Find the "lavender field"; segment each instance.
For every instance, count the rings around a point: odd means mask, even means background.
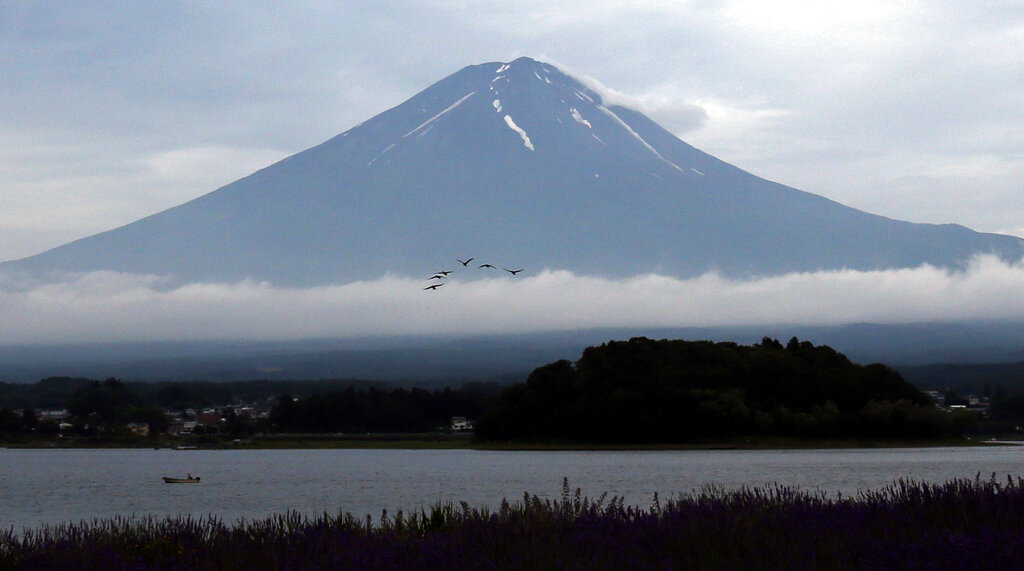
[[[214,516],[226,522],[255,521],[291,511],[306,517],[350,512],[356,516],[419,512],[437,504],[466,502],[475,507],[497,508],[502,498],[520,498],[525,491],[544,499],[559,499],[563,477],[592,498],[604,493],[622,498],[627,506],[647,508],[656,492],[663,497],[699,490],[710,483],[726,490],[780,486],[849,497],[861,490],[877,490],[900,479],[936,483],[993,473],[1024,476],[1024,454],[1018,445],[932,448],[658,451],[327,450],[26,450],[0,449],[0,529],[33,529],[41,526],[135,515],[141,517]],[[201,485],[180,487],[164,484],[161,476],[184,476],[189,473],[203,477]]]
[[[115,518],[87,523],[46,526],[18,536],[9,531],[0,537],[0,568],[9,569],[572,569],[964,569],[1019,569],[1024,550],[1024,479],[980,477],[937,484],[900,480],[884,488],[847,497],[800,491],[784,487],[704,490],[669,499],[654,498],[648,508],[629,507],[616,498],[588,499],[565,484],[559,500],[526,495],[521,500],[490,509],[448,503],[410,514],[398,513],[362,518],[347,514],[306,517],[293,513],[230,525],[216,518]]]

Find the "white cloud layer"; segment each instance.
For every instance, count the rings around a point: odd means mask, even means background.
[[[400,277],[313,288],[279,288],[252,282],[173,285],[159,277],[99,272],[80,275],[61,283],[26,282],[0,274],[0,344],[217,339],[286,340],[319,337],[349,337],[384,334],[453,334],[529,332],[612,326],[684,326],[933,322],[955,320],[1024,318],[1024,263],[1009,264],[990,257],[977,257],[963,271],[949,271],[928,266],[904,270],[801,273],[737,282],[712,273],[686,281],[653,274],[618,280],[576,275],[565,271],[545,271],[532,276],[460,282],[452,279],[436,291],[425,291],[423,281]]]

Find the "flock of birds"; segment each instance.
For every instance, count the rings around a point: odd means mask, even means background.
[[[425,290],[436,290],[444,285],[448,275],[454,273],[452,270],[441,270],[433,274],[428,280],[440,280],[423,288]],[[475,259],[471,257],[465,260],[455,258],[463,267],[470,268],[469,264]],[[495,270],[499,268],[489,263],[484,263],[477,266],[477,269],[484,269]],[[502,267],[502,269],[514,276],[523,271],[523,268],[511,269]]]

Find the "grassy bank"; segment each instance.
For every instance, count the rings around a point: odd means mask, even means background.
[[[9,569],[243,569],[739,569],[1018,569],[1024,553],[1024,480],[997,480],[993,479],[959,480],[937,485],[900,481],[886,488],[843,499],[779,487],[728,492],[713,489],[668,500],[654,499],[649,508],[631,508],[615,498],[590,500],[571,493],[567,484],[561,500],[545,500],[531,495],[493,510],[444,503],[424,512],[363,519],[346,514],[305,518],[294,513],[232,525],[213,518],[124,518],[40,528],[18,536],[11,532],[0,534],[0,568]]]

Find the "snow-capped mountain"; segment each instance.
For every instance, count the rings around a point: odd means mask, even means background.
[[[956,266],[975,253],[993,253],[1010,260],[1024,256],[1024,241],[1010,236],[978,233],[957,225],[914,224],[870,214],[747,173],[688,145],[636,110],[604,103],[596,92],[550,65],[522,57],[510,63],[488,63],[464,68],[400,104],[325,142],[189,202],[110,231],[82,239],[32,257],[0,265],[0,269],[44,274],[96,270],[169,275],[181,281],[257,279],[279,284],[310,285],[372,279],[388,274],[420,277],[469,257],[501,267],[565,269],[584,274],[623,276],[653,272],[685,278],[711,269],[738,276],[843,268],[870,269],[931,265]]]

